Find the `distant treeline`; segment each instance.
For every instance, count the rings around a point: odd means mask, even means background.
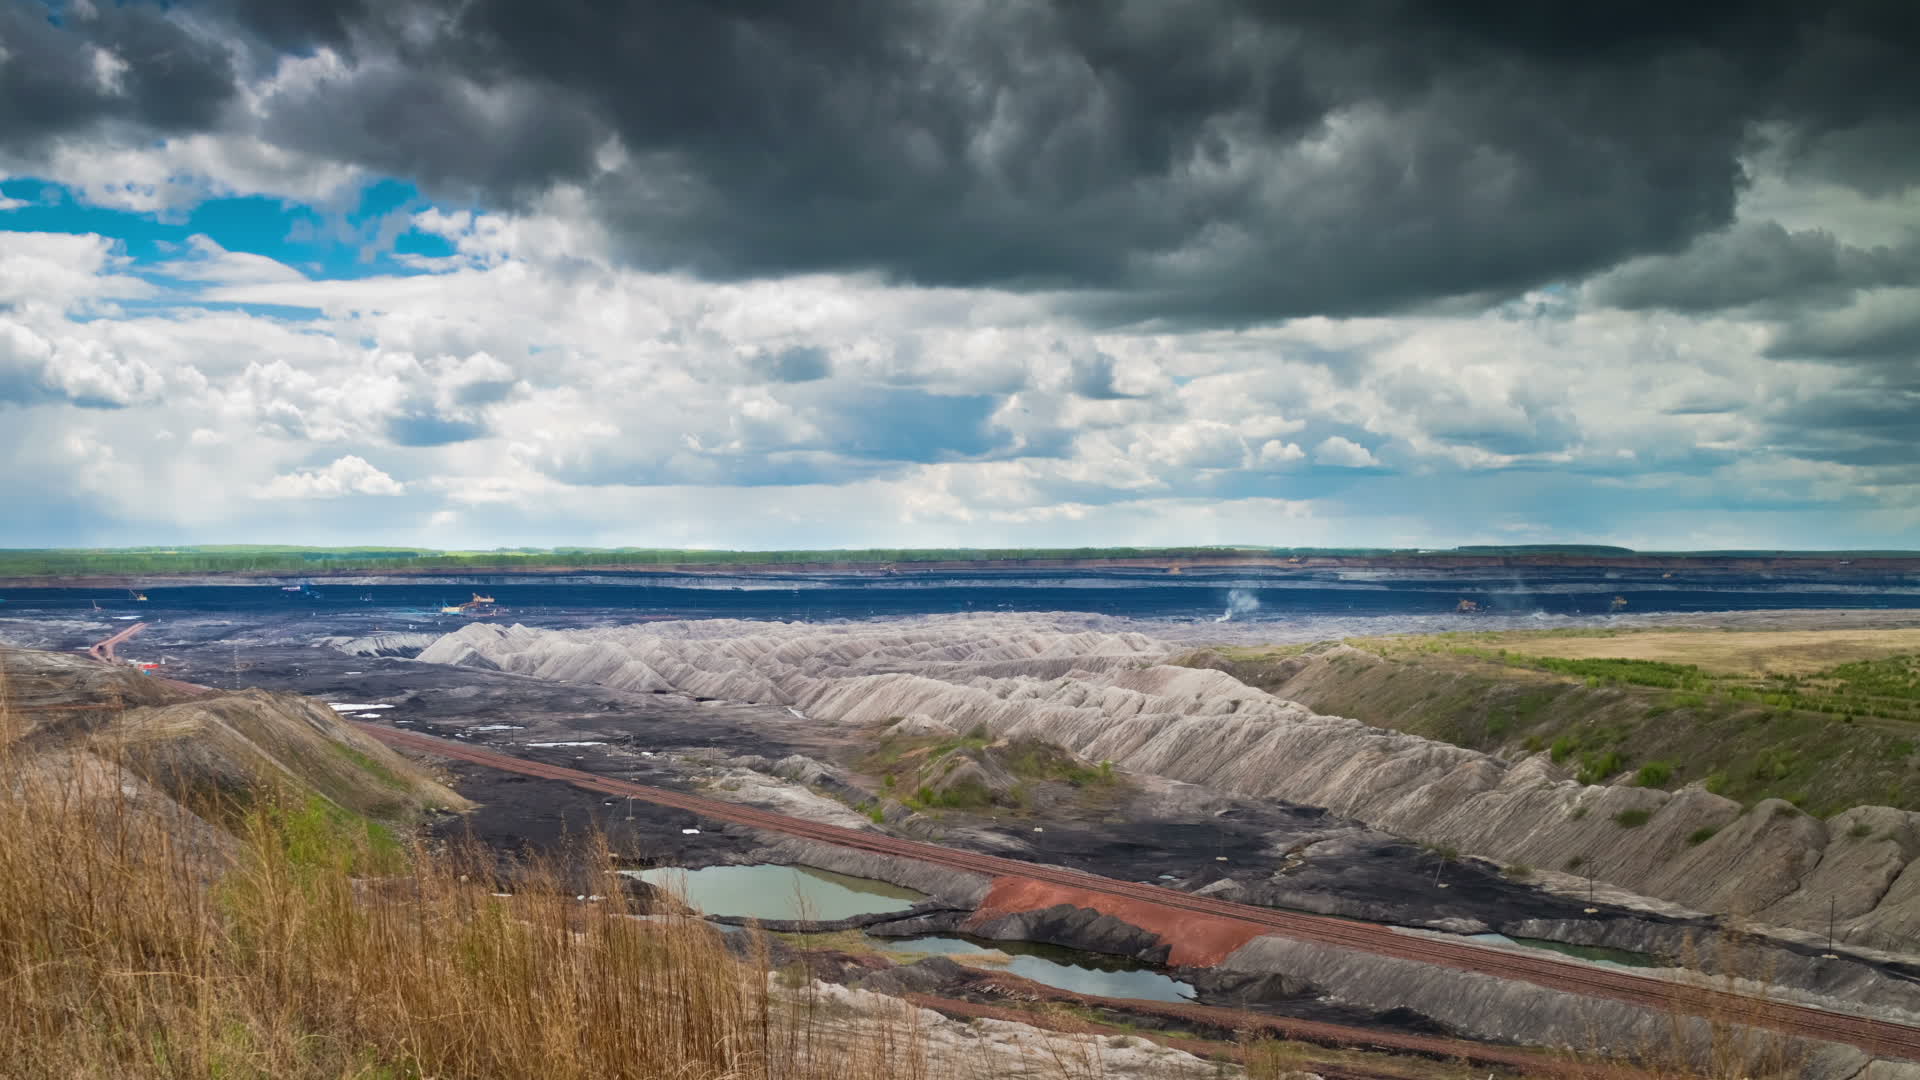
[[[0,577],[178,574],[237,572],[303,574],[386,569],[466,571],[596,567],[643,568],[653,567],[803,564],[853,564],[879,566],[922,563],[1027,560],[1088,561],[1146,559],[1169,562],[1232,555],[1259,558],[1361,557],[1382,559],[1511,556],[1563,556],[1577,558],[1628,558],[1643,554],[1686,555],[1711,558],[1752,557],[1920,557],[1912,552],[1801,552],[1765,551],[1677,553],[1638,553],[1631,549],[1598,545],[1471,546],[1452,549],[1308,548],[1225,546],[1178,548],[1110,547],[977,549],[973,548],[744,551],[696,549],[558,547],[549,549],[525,547],[467,551],[385,547],[306,547],[290,545],[199,545],[108,549],[0,549]]]

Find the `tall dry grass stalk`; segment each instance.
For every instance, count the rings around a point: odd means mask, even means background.
[[[499,895],[496,860],[472,847],[430,854],[317,801],[234,810],[231,840],[212,845],[154,789],[89,751],[25,756],[11,740],[0,739],[0,1048],[0,1075],[18,1077],[490,1078],[673,1078],[677,1080],[892,1080],[1005,1074],[994,1061],[933,1060],[913,1009],[853,1013],[805,977],[789,990],[769,970],[764,944],[744,958],[729,952],[719,933],[698,920],[672,915],[642,917],[610,878],[598,900],[580,901],[557,864],[521,866],[511,895]],[[1059,1076],[1099,1076],[1097,1063]]]

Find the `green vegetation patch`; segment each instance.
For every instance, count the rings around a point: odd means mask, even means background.
[[[1654,761],[1641,766],[1635,776],[1635,783],[1640,787],[1663,788],[1670,782],[1675,770],[1673,763],[1664,761]]]
[[[356,875],[397,873],[406,867],[405,851],[398,837],[385,825],[350,812],[315,795],[300,802],[268,802],[256,806],[248,813],[244,831],[257,842],[263,842],[293,867],[336,870]]]
[[[861,770],[881,776],[881,787],[911,809],[983,810],[992,807],[1020,811],[1032,807],[1038,785],[1061,785],[1071,789],[1083,800],[1110,801],[1122,786],[1111,762],[1089,763],[1058,746],[1029,737],[995,741],[982,724],[962,736],[888,737],[858,763]]]
[[[363,751],[345,744],[329,740],[327,744],[331,750],[371,776],[381,784],[399,790],[408,790],[412,785],[386,765]]]
[[[1901,655],[1843,662],[1811,673],[1790,674],[1649,659],[1565,658],[1537,655],[1546,640],[1616,637],[1618,629],[1580,629],[1537,632],[1504,631],[1348,639],[1349,649],[1328,657],[1325,644],[1245,660],[1218,650],[1195,662],[1222,668],[1250,684],[1318,710],[1515,759],[1541,750],[1585,784],[1612,783],[1625,773],[1637,785],[1669,790],[1698,777],[1708,790],[1750,806],[1769,797],[1799,802],[1808,813],[1823,817],[1860,804],[1920,810],[1920,657]],[[1710,654],[1711,634],[1675,630],[1669,635],[1688,656]],[[1793,648],[1819,648],[1818,635],[1793,631]],[[1847,632],[1839,647],[1862,648],[1857,632]],[[1669,636],[1636,629],[1638,639]]]
[[[1676,689],[1690,689],[1707,686],[1710,678],[1695,665],[1641,660],[1601,658],[1570,659],[1539,656],[1509,655],[1505,661],[1582,679],[1598,679],[1600,684],[1615,683]]]

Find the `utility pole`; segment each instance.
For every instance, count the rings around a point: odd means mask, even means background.
[[[1829,911],[1829,923],[1826,950],[1822,958],[1837,959],[1837,955],[1833,952],[1833,945],[1836,909],[1837,899],[1830,896]]]

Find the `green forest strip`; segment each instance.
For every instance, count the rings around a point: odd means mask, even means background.
[[[1920,559],[1920,552],[1882,551],[1789,552],[1785,551],[1637,552],[1624,548],[1589,545],[1474,546],[1443,550],[1359,548],[1301,548],[1253,546],[1022,548],[895,548],[765,551],[620,547],[500,548],[482,551],[394,547],[308,547],[293,545],[197,545],[106,549],[0,549],[0,578],[79,577],[94,575],[237,574],[314,574],[357,571],[531,572],[578,568],[636,570],[738,566],[824,565],[881,567],[933,563],[981,563],[1014,561],[1201,560],[1376,559],[1381,561],[1510,558],[1592,559],[1685,558],[1714,560],[1740,558],[1837,560],[1865,559]]]

